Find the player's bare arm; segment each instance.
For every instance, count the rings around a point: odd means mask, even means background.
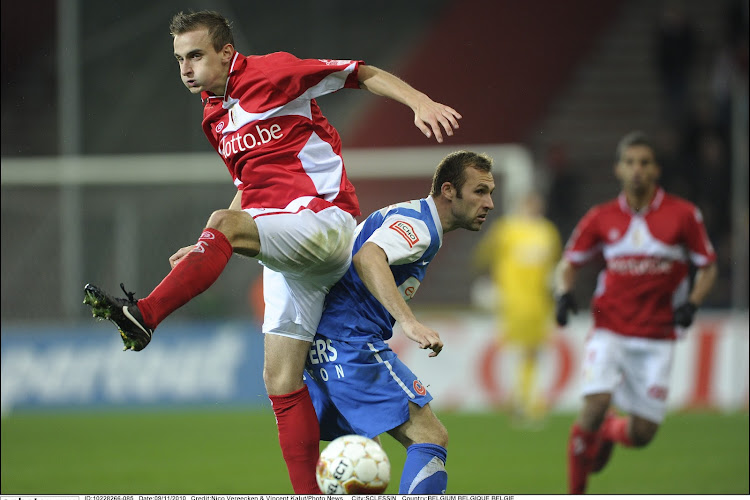
[[[375,94],[390,98],[408,106],[414,111],[415,116],[414,123],[428,139],[434,135],[437,142],[442,143],[444,139],[441,127],[448,136],[452,136],[455,129],[459,128],[458,120],[463,117],[457,111],[446,105],[433,101],[430,97],[414,88],[394,75],[376,67],[368,65],[360,65],[358,72],[358,77],[361,87],[366,89]]]
[[[705,267],[701,268],[696,271],[694,284],[689,297],[689,302],[697,306],[700,306],[714,285],[718,274],[718,268],[715,262]]]
[[[407,337],[419,344],[421,349],[431,349],[430,357],[437,356],[443,347],[443,343],[438,333],[417,321],[412,311],[398,290],[385,253],[379,246],[368,241],[354,256],[352,261],[359,276],[369,291],[388,311],[401,326]]]
[[[560,295],[572,291],[575,283],[576,273],[576,269],[570,262],[563,258],[558,264],[555,271],[555,294]]]

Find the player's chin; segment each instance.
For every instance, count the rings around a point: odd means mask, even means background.
[[[479,231],[484,223],[486,219],[484,217],[480,217],[474,220],[472,225],[469,229],[473,230],[474,231]]]
[[[187,89],[193,94],[199,94],[203,90],[202,86],[192,81],[185,81],[183,82]]]

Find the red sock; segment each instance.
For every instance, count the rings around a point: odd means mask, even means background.
[[[138,300],[137,305],[147,326],[154,328],[171,313],[207,289],[216,281],[228,262],[232,254],[232,246],[226,237],[216,229],[207,228],[202,233],[194,249],[183,258],[151,293],[148,297]]]
[[[285,395],[269,395],[276,418],[282,454],[286,463],[295,494],[321,494],[316,481],[315,470],[319,454],[320,430],[318,420],[306,385],[303,388]]]
[[[602,424],[599,431],[601,437],[606,440],[612,441],[616,443],[621,444],[627,447],[632,447],[633,445],[628,432],[629,424],[629,418],[624,416],[619,416],[609,415]]]
[[[568,446],[568,478],[569,494],[583,494],[585,491],[590,464],[589,454],[594,447],[597,435],[595,431],[589,432],[580,428],[578,424],[574,424],[571,429]]]

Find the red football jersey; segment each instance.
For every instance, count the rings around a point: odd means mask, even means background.
[[[300,59],[288,53],[279,52],[266,55],[246,57],[236,52],[231,64],[224,97],[203,92],[204,106],[203,131],[224,161],[236,186],[242,190],[242,208],[284,208],[297,199],[294,208],[305,207],[318,210],[335,204],[355,217],[361,214],[353,186],[347,178],[341,153],[341,141],[337,132],[320,111],[314,98],[345,88],[359,88],[357,73],[361,61]]]
[[[591,306],[595,326],[628,336],[672,339],[676,337],[673,322],[673,308],[686,300],[689,292],[689,261],[701,268],[715,261],[715,252],[708,238],[700,211],[690,202],[668,194],[660,187],[649,206],[637,213],[629,207],[624,194],[609,202],[593,207],[579,222],[566,245],[565,258],[574,265],[578,266],[598,256],[603,256],[607,266],[599,275]]]

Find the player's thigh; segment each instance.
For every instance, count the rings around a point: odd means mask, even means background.
[[[666,412],[666,408],[674,349],[674,341],[639,338],[628,338],[627,343],[627,348],[623,362],[623,380],[614,395],[614,401],[616,405],[628,413],[657,424],[663,421]]]
[[[409,420],[390,431],[389,434],[407,448],[413,444],[418,443],[431,443],[446,447],[448,443],[448,434],[447,430],[434,413],[429,403],[421,407],[415,403],[409,402]]]
[[[301,280],[293,279],[280,272],[264,267],[263,273],[264,319],[262,330],[264,334],[273,334],[290,337],[309,342],[314,338],[322,314],[325,298],[330,286],[326,285],[328,280],[320,280],[312,278],[308,280]]]
[[[331,207],[317,212],[306,209],[292,213],[280,211],[264,211],[260,209],[248,209],[247,212],[253,216],[259,236],[261,249],[258,258],[266,267],[282,273],[290,279],[305,280],[316,279],[319,283],[329,286],[333,285],[347,270],[351,261],[351,248],[356,222],[351,215],[337,207]]]
[[[313,343],[307,362],[307,372],[308,386],[316,386],[316,391],[310,393],[317,410],[333,406],[337,412],[330,411],[321,422],[321,436],[338,437],[340,429],[347,428],[361,435],[372,437],[389,431],[409,421],[411,401],[423,407],[433,399],[431,395],[417,377],[398,357],[382,339],[371,338],[367,340],[347,342],[329,338],[318,333]]]
[[[264,341],[264,362],[263,375],[267,391],[271,395],[277,395],[286,394],[301,389],[303,385],[303,375],[306,358],[309,352],[310,342],[296,338],[274,334],[266,334]]]
[[[585,395],[606,393],[611,394],[620,382],[623,351],[622,336],[616,334],[607,330],[597,328],[593,330],[585,343],[581,369],[581,394]]]

